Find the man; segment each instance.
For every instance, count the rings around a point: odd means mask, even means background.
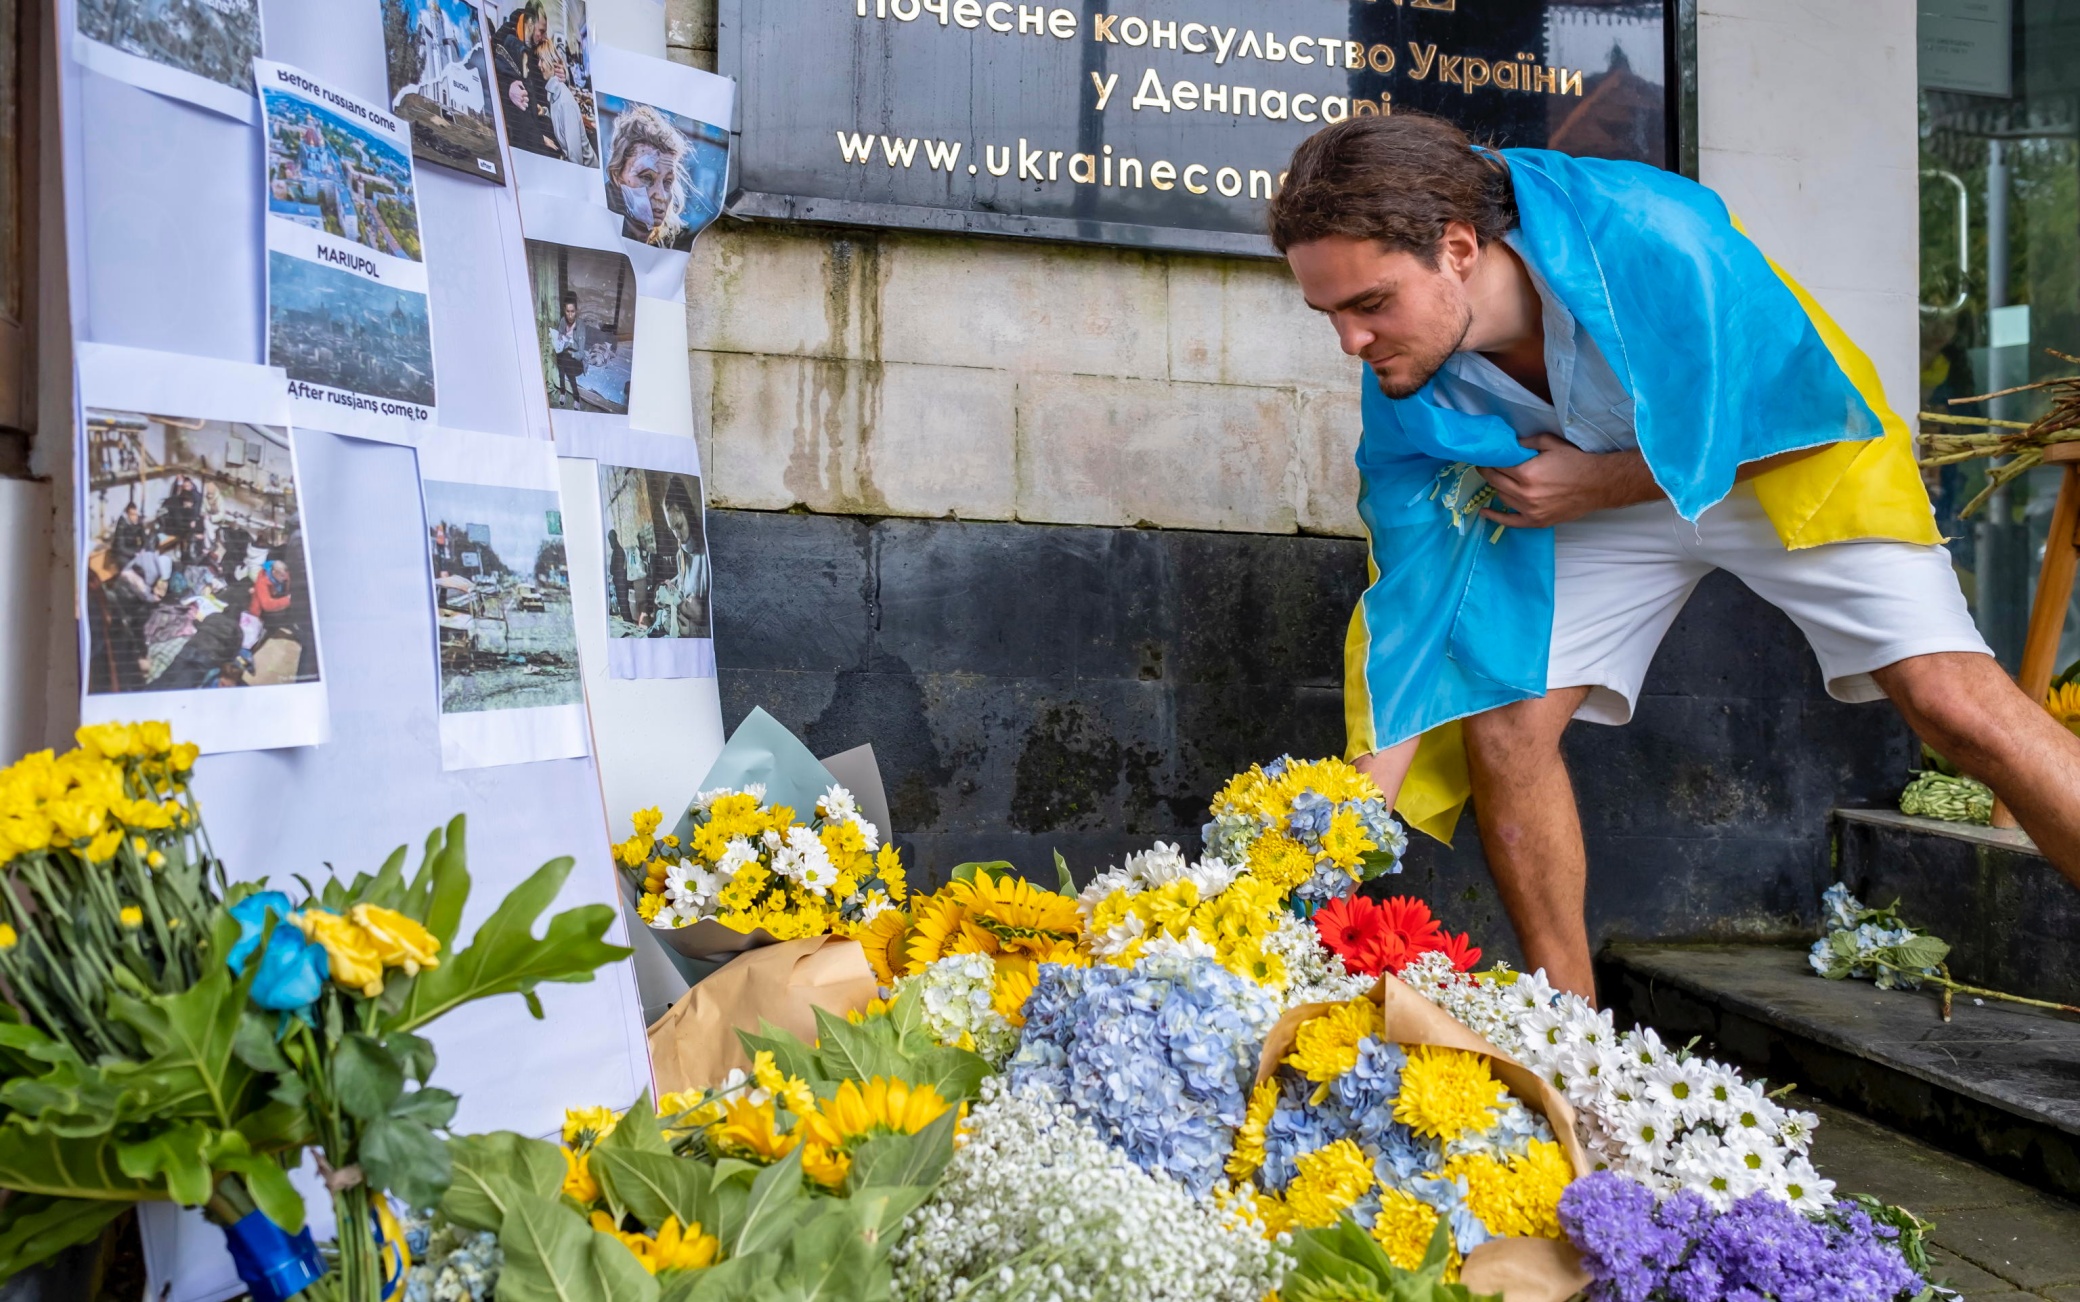
[[[137,504],[134,500],[125,504],[121,515],[110,529],[108,540],[108,564],[118,572],[149,543],[149,535],[141,517]]]
[[[1709,190],[1653,168],[1525,150],[1477,151],[1455,127],[1414,114],[1339,123],[1303,143],[1271,211],[1271,231],[1309,304],[1332,321],[1344,351],[1369,366],[1359,463],[1375,576],[1351,622],[1346,679],[1352,754],[1414,824],[1445,836],[1470,789],[1491,869],[1529,964],[1569,990],[1594,994],[1583,909],[1587,859],[1559,740],[1572,717],[1616,725],[1628,720],[1654,649],[1702,575],[1723,567],[1790,616],[1809,638],[1837,700],[1891,699],[1926,742],[1999,793],[2053,864],[2080,883],[2080,743],[1999,669],[1973,625],[1928,507],[1904,425],[1886,408],[1869,360],[1742,235]]]
[[[567,292],[561,298],[561,317],[552,325],[550,339],[559,380],[559,387],[567,397],[568,403],[574,407],[581,403],[577,382],[589,367],[585,359],[585,332],[575,293]]]

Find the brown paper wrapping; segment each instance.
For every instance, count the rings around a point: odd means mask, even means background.
[[[1384,1023],[1383,1038],[1399,1043],[1433,1045],[1470,1051],[1489,1057],[1494,1075],[1520,1101],[1546,1118],[1578,1178],[1592,1169],[1576,1134],[1572,1107],[1556,1089],[1397,979],[1385,975],[1368,996],[1381,1007]],[[1476,1294],[1500,1294],[1508,1302],[1564,1302],[1592,1282],[1573,1247],[1560,1239],[1497,1238],[1471,1251],[1463,1263],[1460,1279]],[[1331,1006],[1319,1003],[1298,1006],[1284,1014],[1272,1029],[1261,1054],[1256,1079],[1259,1083],[1273,1074],[1296,1040],[1298,1025]]]
[[[736,957],[688,991],[648,1031],[648,1046],[658,1091],[664,1093],[711,1087],[721,1082],[733,1068],[750,1069],[751,1061],[735,1034],[738,1029],[755,1032],[765,1020],[812,1044],[817,1037],[814,1013],[819,1007],[840,1015],[865,1008],[877,992],[876,979],[857,941],[822,935],[756,948]]]

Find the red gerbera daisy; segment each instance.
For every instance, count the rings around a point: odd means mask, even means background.
[[[1393,964],[1395,968],[1441,946],[1444,941],[1444,933],[1425,903],[1412,897],[1391,897],[1381,905],[1380,912],[1384,928],[1397,939],[1401,955]]]
[[[1438,948],[1446,955],[1456,970],[1463,973],[1469,971],[1479,962],[1482,952],[1479,947],[1472,945],[1469,934],[1461,933],[1455,935],[1447,934]]]
[[[1342,958],[1347,969],[1355,973],[1378,975],[1383,969],[1385,944],[1391,940],[1380,909],[1376,903],[1361,896],[1351,896],[1330,901],[1314,913],[1312,921],[1323,943]]]

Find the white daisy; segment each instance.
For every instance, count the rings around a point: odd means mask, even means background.
[[[853,820],[858,817],[858,810],[854,795],[841,785],[832,784],[817,801],[817,811],[820,816],[833,821]]]
[[[1704,1118],[1708,1106],[1706,1094],[1708,1064],[1697,1060],[1681,1062],[1666,1062],[1646,1075],[1646,1097],[1649,1102],[1674,1112],[1687,1124],[1694,1124]]]
[[[1809,1160],[1801,1155],[1791,1157],[1784,1165],[1776,1184],[1776,1192],[1787,1199],[1798,1211],[1810,1214],[1824,1211],[1832,1205],[1835,1182],[1821,1177]]]

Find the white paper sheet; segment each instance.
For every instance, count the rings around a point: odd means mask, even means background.
[[[319,744],[330,735],[314,585],[281,371],[210,359],[84,343],[76,353],[81,419],[77,461],[83,722],[163,718],[206,753]]]
[[[419,466],[430,560],[428,599],[436,616],[434,650],[440,667],[441,753],[445,769],[479,768],[577,756],[588,753],[583,690],[572,611],[559,476],[552,446],[538,440],[438,429],[419,445]]]
[[[415,443],[438,417],[428,278],[409,127],[379,107],[283,63],[255,60],[265,142],[265,238],[268,296],[268,356],[288,373],[294,419],[302,426],[388,442]]]
[[[259,0],[227,0],[206,4],[198,0],[175,0],[147,7],[116,0],[77,0],[70,29],[72,54],[79,63],[103,75],[251,124],[259,111],[252,90],[251,61],[265,51]]]

